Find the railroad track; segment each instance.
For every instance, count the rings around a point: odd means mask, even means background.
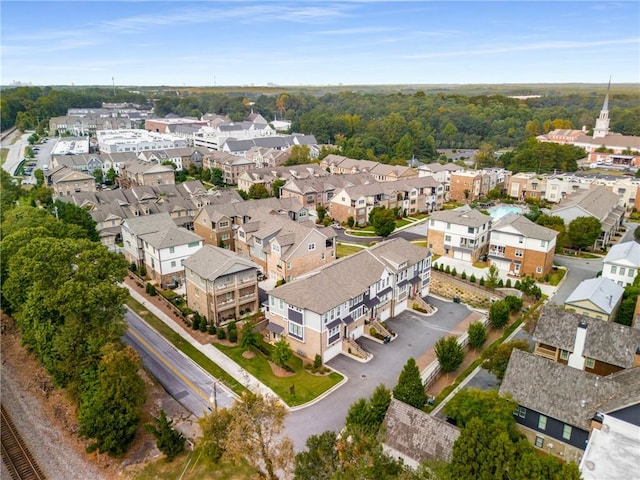
[[[1,434],[1,449],[2,459],[10,472],[11,476],[14,480],[45,480],[45,476],[35,461],[15,427],[4,407],[5,406],[1,406],[1,422],[0,426]]]

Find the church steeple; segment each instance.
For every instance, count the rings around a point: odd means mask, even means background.
[[[593,138],[603,138],[609,134],[609,99],[611,80],[610,76],[609,82],[602,109],[596,123],[593,133]]]

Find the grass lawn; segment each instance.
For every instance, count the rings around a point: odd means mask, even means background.
[[[474,266],[472,267],[481,268],[488,268],[488,262],[476,262],[472,264]]]
[[[412,241],[411,243],[418,246],[427,248],[426,247],[428,246],[426,240],[420,240],[416,241]],[[434,257],[436,256],[434,255],[433,255]]]
[[[395,222],[395,228],[399,228],[407,225],[415,223],[416,222],[412,222],[405,219],[400,219]]]
[[[368,232],[375,233],[374,227],[373,226],[359,227],[355,226],[351,229],[351,233],[356,232]]]
[[[337,245],[337,258],[340,258],[348,256],[352,254],[360,252],[364,247],[359,247],[351,245],[346,245],[339,243]]]
[[[228,462],[222,461],[217,464],[213,464],[205,460],[202,456],[202,452],[198,447],[192,452],[186,452],[175,458],[172,462],[168,463],[164,458],[149,463],[140,471],[129,477],[135,480],[154,480],[158,479],[169,480],[243,480],[249,478],[253,478],[256,474],[255,469],[243,461],[239,464],[232,462]]]
[[[373,231],[356,231],[352,230],[348,232],[348,236],[349,235],[360,237],[369,237],[376,236],[375,232]]]
[[[419,214],[415,214],[410,216],[410,218],[418,220],[423,219],[429,217],[429,214],[427,213],[421,213]]]
[[[566,274],[566,269],[563,269],[559,268],[555,270],[549,275],[549,279],[548,283],[552,286],[557,286],[564,277]]]
[[[6,160],[9,150],[8,148],[1,148],[0,151],[0,166],[2,166]]]
[[[142,305],[136,301],[130,298],[126,304],[165,338],[176,347],[199,365],[206,371],[223,383],[240,396],[247,389],[238,382],[230,375],[211,360],[205,355],[184,339],[177,333],[151,313]]]
[[[267,359],[261,352],[254,348],[251,349],[256,355],[252,358],[246,358],[242,355],[245,349],[240,346],[225,346],[214,343],[214,346],[223,352],[270,388],[285,402],[290,406],[300,405],[309,402],[340,382],[344,378],[340,374],[333,372],[328,375],[314,375],[303,368],[303,360],[295,355],[287,364],[296,372],[288,376],[277,376],[273,371]],[[268,350],[272,347],[259,340]],[[290,389],[294,386],[293,395]]]

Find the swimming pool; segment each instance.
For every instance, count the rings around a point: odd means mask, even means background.
[[[523,213],[524,209],[521,207],[513,205],[500,205],[495,207],[488,209],[489,215],[496,220],[505,216],[512,213],[521,214]]]

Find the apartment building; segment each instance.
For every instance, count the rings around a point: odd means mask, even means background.
[[[524,200],[528,198],[537,199],[541,199],[545,197],[546,188],[547,188],[545,176],[529,172],[521,172],[510,177],[507,189],[507,193],[509,197],[519,200]]]
[[[97,130],[96,135],[100,152],[107,153],[113,153],[138,152],[153,150],[160,150],[187,147],[189,142],[186,139],[172,135],[168,135],[137,129],[121,129],[119,130]]]
[[[619,285],[625,287],[632,285],[640,270],[640,244],[634,241],[620,243],[612,246],[603,260],[602,277],[607,278]]]
[[[369,214],[374,208],[379,207],[390,209],[400,208],[402,204],[402,196],[398,194],[396,187],[394,183],[376,183],[343,188],[336,193],[329,202],[329,212],[332,218],[337,221],[343,223],[348,222],[349,218],[353,218],[355,225],[362,226],[367,224],[369,220]]]
[[[258,267],[249,260],[231,251],[211,246],[205,245],[184,262],[186,294],[188,307],[197,312],[215,325],[220,326],[231,321],[259,311],[259,295],[257,275]]]
[[[251,186],[258,184],[263,185],[267,190],[271,191],[273,182],[280,180],[286,181],[293,178],[302,179],[327,176],[331,175],[316,164],[306,164],[304,165],[288,166],[248,170],[239,175],[237,179],[237,183],[238,189],[248,192]]]
[[[328,209],[330,201],[335,195],[337,191],[343,188],[376,183],[376,180],[368,173],[358,173],[356,174],[334,175],[319,177],[312,177],[303,179],[295,178],[291,178],[280,188],[280,198],[294,198],[303,206],[310,209],[316,209],[319,205]]]
[[[47,176],[47,184],[52,188],[54,197],[67,197],[80,192],[96,192],[96,186],[95,178],[89,174],[62,166],[50,171]]]
[[[238,182],[238,178],[243,172],[255,169],[256,167],[254,162],[246,158],[227,153],[214,151],[209,153],[205,156],[204,162],[205,168],[216,168],[222,170],[223,173],[224,183],[228,185],[236,185]]]
[[[427,238],[429,248],[437,255],[450,257],[471,262],[477,262],[481,256],[487,253],[489,243],[492,218],[466,206],[453,210],[445,210],[432,213],[429,219]]]
[[[175,184],[175,174],[174,170],[171,166],[158,164],[154,162],[146,162],[139,160],[126,161],[120,165],[120,176],[117,180],[121,188],[129,188],[133,186],[155,186]]]
[[[365,324],[378,325],[378,320],[385,320],[405,310],[411,297],[428,295],[432,254],[427,250],[400,238],[379,243],[375,246],[334,262],[305,277],[283,285],[268,292],[268,329],[273,341],[284,337],[298,355],[311,359],[317,354],[326,362],[343,352],[347,353],[360,349],[354,340],[365,334]]]
[[[517,214],[508,214],[493,224],[491,228],[488,255],[490,262],[509,275],[520,276],[532,276],[538,278],[542,277],[550,273],[552,269],[558,232],[536,224],[524,216]]]
[[[473,170],[471,171],[459,171],[451,173],[451,180],[449,188],[449,196],[451,200],[463,203],[469,203],[475,201],[481,197],[482,193],[481,189],[482,185],[482,172]]]

